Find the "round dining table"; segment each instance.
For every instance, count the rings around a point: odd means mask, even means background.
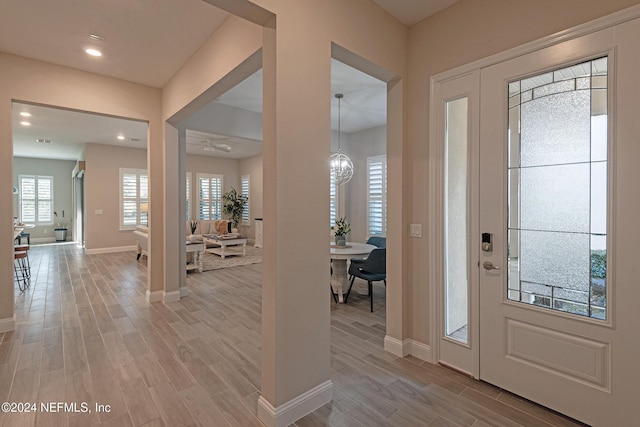
[[[338,295],[338,302],[343,303],[344,299],[343,292],[347,285],[347,260],[356,257],[366,257],[376,246],[364,243],[350,242],[346,242],[346,246],[337,246],[334,242],[330,242],[330,256],[332,264],[331,289],[334,293]]]

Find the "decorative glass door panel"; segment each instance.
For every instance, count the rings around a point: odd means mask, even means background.
[[[603,320],[607,318],[606,292],[607,240],[607,58],[605,57],[508,83],[508,148],[508,296],[511,300]]]

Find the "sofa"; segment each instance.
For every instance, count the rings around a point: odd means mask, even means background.
[[[205,235],[210,237],[237,232],[237,230],[231,228],[231,222],[226,220],[199,220],[195,232],[193,235],[193,239],[197,241],[202,241],[202,236]],[[143,225],[138,225],[133,233],[137,243],[137,260],[139,260],[141,256],[148,256],[148,227]],[[191,229],[189,221],[186,222],[186,233],[185,240],[191,237]]]

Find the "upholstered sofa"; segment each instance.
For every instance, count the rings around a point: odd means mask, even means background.
[[[215,236],[217,235],[230,233],[233,231],[237,232],[237,230],[231,230],[231,222],[226,220],[199,220],[194,234],[193,232],[194,239],[199,241],[202,240],[202,235]],[[138,225],[133,233],[137,243],[137,260],[143,255],[148,256],[148,226]],[[187,220],[186,227],[186,234],[185,238],[189,238],[191,234],[190,224]]]

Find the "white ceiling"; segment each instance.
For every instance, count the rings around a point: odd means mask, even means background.
[[[147,123],[143,122],[82,112],[14,102],[12,108],[12,115],[14,146],[14,155],[20,157],[48,158],[52,159],[69,160],[83,159],[84,143],[95,143],[142,148],[146,148],[147,140]],[[31,117],[20,117],[21,112],[31,113]],[[49,143],[37,142],[37,138],[52,141]],[[32,124],[28,126],[20,125],[21,121],[27,121]],[[124,136],[126,140],[118,140],[118,135]]]
[[[164,86],[169,80],[196,51],[217,29],[229,14],[201,0],[57,0],[0,0],[0,51],[160,88]],[[98,58],[88,56],[83,50],[88,47],[94,47],[103,51],[103,56]],[[91,34],[101,36],[105,41],[94,41],[89,38]]]
[[[450,6],[460,0],[372,0],[377,4],[401,21],[409,26],[421,21],[430,16]]]
[[[0,0],[0,51],[18,55],[155,87],[162,87],[213,33],[229,14],[201,0],[53,0]],[[15,156],[69,159],[78,159],[85,143],[94,143],[146,147],[146,123],[48,107],[15,103],[14,108],[14,152]],[[332,128],[337,130],[337,101],[333,96],[337,92],[345,94],[341,104],[341,130],[350,133],[386,123],[386,87],[384,83],[334,60],[332,65],[332,111]],[[205,119],[194,127],[199,133],[189,132],[187,136],[187,153],[239,158],[256,155],[256,141],[252,138],[234,138],[208,126]],[[373,0],[403,22],[411,24],[452,4],[457,0]],[[258,112],[262,109],[261,71],[216,100],[221,104]],[[208,139],[224,143],[231,146],[231,152],[202,150],[202,141]],[[16,114],[22,109],[30,109],[32,126],[24,127],[18,123],[23,119]],[[90,57],[83,52],[86,47],[98,47],[105,54],[99,58]],[[35,143],[38,138],[52,140],[51,144]],[[88,38],[92,33],[105,39],[95,41]],[[124,142],[115,138],[120,132],[126,136]]]

